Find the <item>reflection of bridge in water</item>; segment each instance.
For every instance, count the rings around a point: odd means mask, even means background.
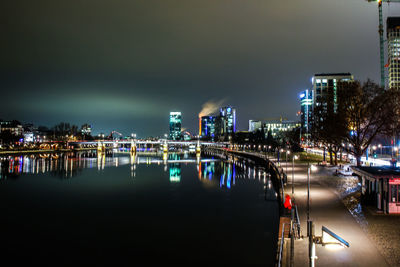
[[[125,165],[130,165],[130,177],[135,179],[137,165],[160,165],[164,166],[164,171],[169,173],[169,179],[171,183],[179,183],[181,180],[181,169],[183,165],[190,164],[196,164],[197,173],[196,175],[201,182],[216,187],[230,189],[235,186],[238,179],[246,179],[257,180],[263,184],[266,191],[271,193],[268,199],[275,199],[275,194],[271,186],[270,176],[263,167],[256,166],[244,160],[239,159],[235,157],[226,157],[222,154],[204,152],[201,158],[199,153],[195,154],[191,153],[157,153],[157,156],[141,156],[136,153],[100,153],[95,150],[89,151],[71,152],[52,154],[40,154],[20,156],[9,156],[0,158],[0,180],[10,178],[17,177],[22,174],[37,174],[48,173],[61,178],[70,178],[76,176],[84,169],[96,169],[101,172],[107,167],[117,167]]]
[[[69,174],[68,176],[73,176],[72,172],[78,169],[95,168],[101,170],[107,167],[116,167],[124,165],[137,165],[142,164],[149,165],[154,164],[159,165],[163,164],[167,167],[170,164],[183,164],[218,161],[217,159],[201,158],[199,154],[187,153],[157,153],[153,152],[141,154],[143,153],[134,153],[114,152],[110,150],[104,153],[94,150],[89,151],[68,152],[60,153],[46,153],[15,156],[6,156],[0,157],[0,179],[21,174],[34,174],[58,171],[64,171]],[[197,156],[193,158],[194,154]]]
[[[87,141],[79,141],[69,142],[68,145],[77,148],[95,148],[100,151],[104,151],[110,149],[128,149],[131,151],[172,151],[187,148],[191,149],[194,151],[200,151],[202,147],[228,147],[229,143],[220,142],[218,143],[214,142],[192,141],[176,141],[163,139],[157,140],[138,140],[132,139],[130,140],[109,140]]]

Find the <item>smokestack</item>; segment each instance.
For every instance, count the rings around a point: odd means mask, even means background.
[[[201,118],[199,113],[199,136],[201,136]]]

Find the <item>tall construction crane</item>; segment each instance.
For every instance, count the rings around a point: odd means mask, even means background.
[[[400,0],[366,0],[369,2],[378,2],[379,22],[379,30],[378,28],[380,43],[380,68],[381,82],[381,86],[385,88],[385,74],[384,67],[385,69],[384,58],[384,39],[383,35],[384,33],[383,22],[382,7],[382,3],[385,2],[389,3],[392,2],[400,2]]]

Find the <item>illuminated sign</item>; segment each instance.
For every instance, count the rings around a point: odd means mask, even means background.
[[[400,178],[391,178],[393,179],[389,179],[389,183],[392,184],[400,184]]]

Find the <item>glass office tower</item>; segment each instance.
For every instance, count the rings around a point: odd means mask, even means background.
[[[172,140],[181,140],[182,136],[181,131],[181,127],[182,121],[181,112],[170,112],[170,118],[169,122],[170,130],[169,138]]]

